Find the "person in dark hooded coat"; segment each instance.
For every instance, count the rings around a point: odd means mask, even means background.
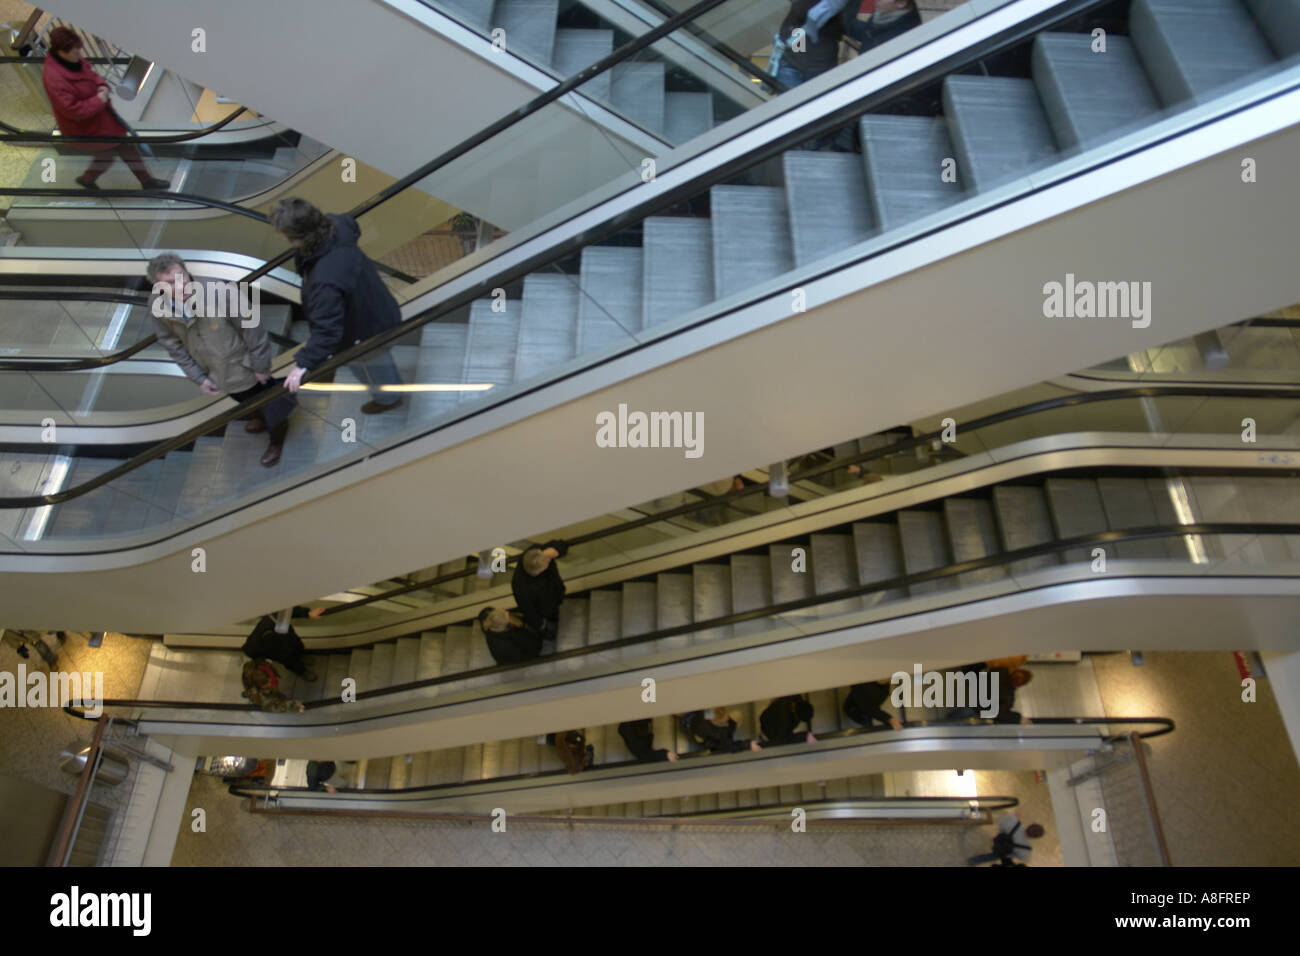
[[[302,304],[310,329],[309,339],[296,355],[296,364],[284,383],[294,393],[305,375],[333,356],[402,323],[399,304],[382,281],[374,264],[357,246],[362,231],[354,218],[346,214],[326,214],[302,198],[288,198],[277,203],[270,217],[271,224],[296,247],[296,269],[302,277]],[[382,387],[402,384],[389,348],[378,348],[348,366],[370,390],[370,399],[360,410],[368,415],[383,412],[401,405],[401,396]]]

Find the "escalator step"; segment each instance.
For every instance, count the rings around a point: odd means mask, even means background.
[[[1217,88],[1270,65],[1276,59],[1247,8],[1240,0],[1201,0],[1193,5],[1181,0],[1135,0],[1130,9],[1129,35],[1141,59],[1143,66],[1165,107],[1212,94]]]
[[[351,651],[348,676],[355,682],[355,689],[358,694],[367,690],[376,689],[369,681],[371,669],[372,650],[363,648],[356,648]]]
[[[497,0],[493,17],[493,25],[504,30],[507,51],[524,56],[544,65],[551,65],[554,49],[559,5],[558,0]]]
[[[556,651],[575,650],[586,646],[588,629],[589,600],[569,598],[562,603],[560,608]],[[579,669],[585,666],[582,656],[557,662],[557,667],[562,671],[571,671]]]
[[[683,144],[708,131],[714,126],[712,94],[697,92],[666,92],[665,97],[665,116],[664,133],[669,142],[675,145]]]
[[[419,639],[419,648],[417,660],[417,679],[430,679],[440,676],[445,636],[441,633],[424,632]]]
[[[808,698],[814,709],[813,719],[811,728],[814,735],[818,736],[840,730],[840,712],[836,690],[834,688],[809,693]]]
[[[538,772],[540,765],[540,757],[541,747],[534,738],[518,738],[516,741],[518,757],[518,773],[523,774],[532,774]]]
[[[430,771],[430,755],[427,751],[413,755],[408,776],[408,786],[415,787],[422,787],[430,785],[429,775]]]
[[[1035,38],[1032,55],[1032,73],[1056,141],[1065,149],[1087,147],[1113,137],[1142,118],[1159,110],[1159,104],[1131,42],[1123,36],[1108,36],[1105,53],[1094,53],[1090,34],[1042,33]]]
[[[685,218],[649,217],[643,221],[643,328],[678,318],[713,301],[713,256],[711,225],[708,220]]]
[[[495,662],[488,648],[486,639],[479,625],[477,622],[471,625],[470,652],[467,670],[475,670],[494,666]]]
[[[620,627],[622,636],[629,637],[653,632],[656,628],[657,595],[655,582],[632,581],[624,584],[622,590],[621,613],[621,623]],[[653,647],[653,641],[623,648],[621,657],[625,658],[641,656],[650,652]]]
[[[470,652],[472,636],[472,628],[468,626],[448,627],[445,633],[443,648],[442,671],[443,675],[450,675],[459,674],[469,669]]]
[[[960,170],[967,174],[968,188],[976,192],[984,192],[1055,159],[1056,145],[1034,83],[1028,79],[974,76],[949,76],[944,80],[943,95],[944,110]]]
[[[1246,5],[1278,58],[1284,58],[1300,52],[1300,4],[1292,0],[1245,0]]]
[[[391,681],[392,686],[413,682],[416,678],[420,648],[420,639],[412,637],[399,638],[396,644]]]
[[[825,782],[824,798],[830,800],[847,800],[850,796],[850,782],[848,778],[836,778]]]
[[[902,546],[897,525],[873,522],[858,522],[853,525],[853,533],[859,584],[870,584],[902,576],[904,572],[902,557]],[[864,597],[865,605],[870,607],[900,599],[904,596],[904,588],[896,588],[869,594]]]
[[[730,560],[732,599],[733,612],[737,613],[767,607],[772,603],[771,569],[769,558],[761,555],[734,554]],[[770,629],[774,622],[770,619],[760,618],[755,620],[742,622],[735,626],[737,634],[755,633]]]
[[[711,191],[711,217],[715,298],[721,298],[747,289],[789,271],[793,266],[790,226],[784,190],[778,187],[754,186],[716,186]]]
[[[665,123],[665,92],[664,88],[665,68],[663,62],[653,61],[619,63],[611,69],[610,101],[617,110],[651,133],[662,134]]]
[[[553,69],[560,77],[567,78],[593,64],[611,53],[614,46],[614,32],[607,29],[557,29],[555,35],[554,48],[551,63]],[[610,93],[610,73],[607,71],[588,80],[580,89],[583,94],[596,100],[608,101]]]
[[[592,246],[583,250],[581,258],[581,294],[579,299],[576,350],[579,355],[610,344],[632,342],[631,335],[641,328],[642,310],[642,250],[637,248],[602,246]]]
[[[852,535],[843,534],[812,534],[811,539],[810,556],[815,594],[822,595],[857,585],[856,561]],[[861,609],[861,600],[854,598],[818,605],[817,612],[823,616],[851,613]]]
[[[696,622],[729,615],[732,611],[731,598],[730,567],[718,564],[697,564],[692,568],[693,590],[693,618]],[[691,637],[691,644],[699,644],[729,638],[733,632],[731,624],[697,631]]]
[[[1045,483],[1045,491],[1049,508],[1058,538],[1067,538],[1104,531],[1108,528],[1106,516],[1096,481],[1091,479],[1073,479],[1049,478]],[[1090,560],[1091,548],[1076,548],[1065,553],[1065,560],[1070,563]]]
[[[575,347],[578,303],[578,277],[553,274],[533,274],[525,277],[513,381],[524,380],[565,362],[573,357]]]
[[[1140,478],[1099,478],[1097,484],[1110,530],[1127,530],[1160,524],[1154,500],[1147,482]],[[1133,560],[1148,559],[1161,559],[1167,557],[1165,543],[1161,538],[1142,541],[1118,542],[1111,546],[1120,558]]]
[[[662,573],[656,576],[656,615],[659,630],[687,625],[693,621],[693,581],[691,575],[684,573]],[[685,648],[691,644],[690,634],[681,634],[656,641],[655,651]]]
[[[602,645],[621,638],[622,606],[622,594],[621,590],[605,589],[598,589],[589,592],[589,615],[586,639],[586,646],[591,647]],[[587,655],[585,659],[587,666],[619,659],[622,655],[619,649]]]
[[[899,116],[865,116],[859,124],[868,189],[875,221],[883,232],[928,215],[964,198],[966,171],[958,165],[954,182],[943,182],[944,161],[956,158],[947,126],[942,118]]]
[[[903,550],[904,564],[908,574],[914,574],[943,566],[952,561],[942,517],[936,513],[919,511],[903,511],[898,514],[898,523]],[[909,592],[912,596],[953,588],[957,583],[949,578],[909,585]]]
[[[492,312],[492,302],[480,300],[472,303],[464,367],[461,381],[467,383],[489,383],[495,385],[506,385],[512,383],[522,309],[520,300],[505,300],[503,312]]]
[[[812,577],[807,570],[799,571],[794,570],[795,559],[792,555],[793,545],[770,545],[769,550],[769,562],[772,585],[772,598],[774,603],[782,603],[804,599],[814,595]],[[810,563],[805,552],[802,566],[807,569]]]
[[[1005,550],[1013,550],[1051,542],[1054,538],[1045,496],[1039,488],[1019,486],[996,486],[993,490],[994,511]],[[1016,574],[1056,565],[1061,562],[1057,555],[1044,555],[1011,563],[1007,573]]]
[[[794,266],[803,266],[870,238],[875,229],[860,157],[854,154],[818,153],[790,149],[782,156],[785,190],[791,228]]]
[[[462,783],[469,783],[483,779],[484,755],[484,743],[475,743],[461,748],[462,756],[461,774],[460,778]]]
[[[343,690],[342,681],[351,675],[351,661],[349,653],[333,653],[328,656],[325,671],[325,679],[321,693],[321,699],[340,700]]]
[[[421,335],[421,346],[418,356],[415,381],[421,384],[460,384],[463,380],[469,327],[467,323],[433,322],[425,326]],[[408,419],[411,423],[423,423],[453,407],[469,393],[452,391],[424,391],[405,395],[409,406]]]
[[[991,504],[983,499],[949,498],[944,501],[944,520],[954,561],[959,562],[991,556],[1001,550]],[[966,586],[983,583],[1005,577],[1006,571],[1001,567],[991,567],[958,575],[959,585]]]
[[[440,0],[441,5],[445,6],[454,12],[462,15],[472,25],[487,31],[491,22],[494,0]]]

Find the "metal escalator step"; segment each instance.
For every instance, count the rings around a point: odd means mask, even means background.
[[[642,317],[642,249],[629,247],[593,246],[582,250],[576,352],[582,354],[612,344],[633,342],[631,335],[640,329]]]
[[[412,637],[397,639],[390,683],[394,686],[415,681],[417,677],[418,658],[420,649],[420,639]]]
[[[461,749],[462,757],[461,782],[469,783],[483,779],[484,743],[469,744]]]
[[[609,100],[618,111],[651,133],[662,134],[665,123],[664,63],[656,61],[633,61],[616,64],[610,71],[611,77]]]
[[[858,522],[853,525],[853,536],[859,584],[871,584],[903,576],[902,546],[897,525],[874,522]],[[863,599],[864,605],[868,608],[903,598],[906,592],[902,587],[866,594]]]
[[[664,132],[669,142],[675,145],[681,145],[712,129],[714,122],[712,97],[711,93],[691,92],[666,92],[665,97],[665,115]]]
[[[950,75],[944,80],[943,95],[944,109],[960,170],[967,175],[968,188],[975,192],[984,192],[1057,158],[1056,144],[1033,81],[1019,78]]]
[[[413,754],[408,775],[408,787],[422,787],[429,786],[431,782],[429,778],[430,768],[430,756],[428,752]]]
[[[994,510],[1004,549],[1010,551],[1054,541],[1054,533],[1048,511],[1045,496],[1041,489],[1027,486],[995,486],[993,490]],[[1059,556],[1049,554],[1014,562],[1008,566],[1008,573],[1013,575],[1060,564]]]
[[[1033,77],[1055,139],[1063,149],[1085,148],[1114,137],[1146,116],[1158,111],[1160,106],[1131,42],[1123,36],[1108,36],[1104,53],[1093,53],[1091,35],[1081,33],[1041,33],[1035,37],[1031,59]]]
[[[434,786],[438,785],[457,784],[463,782],[464,760],[465,762],[464,748],[451,748],[428,752],[428,785]]]
[[[606,29],[571,29],[564,28],[556,30],[551,66],[560,77],[567,78],[593,64],[612,52],[614,45],[614,31]],[[601,101],[609,100],[610,82],[610,72],[606,71],[583,84],[581,91],[583,95]]]
[[[471,626],[470,652],[467,670],[475,670],[494,666],[496,662],[492,657],[485,637],[479,625],[475,622]]]
[[[817,153],[790,149],[782,157],[786,198],[792,237],[792,249],[795,266],[802,266],[866,240],[875,230],[861,158],[854,154]]]
[[[952,562],[942,517],[937,513],[918,511],[903,511],[897,514],[905,567],[909,575],[941,567]],[[953,588],[957,583],[950,578],[909,585],[909,592],[912,596]]]
[[[759,806],[759,790],[751,788],[738,791],[735,793],[737,809],[742,809],[751,808]]]
[[[482,744],[482,752],[480,774],[479,779],[488,780],[503,776],[502,759],[506,741],[490,741]]]
[[[717,809],[727,811],[734,810],[739,807],[739,793],[732,791],[717,794]]]
[[[1258,26],[1278,58],[1285,58],[1300,52],[1300,4],[1293,0],[1245,0],[1246,6],[1251,12]]]
[[[1275,57],[1246,6],[1239,0],[1197,0],[1196,4],[1181,0],[1134,0],[1129,12],[1129,34],[1147,75],[1166,107],[1211,95],[1215,90],[1275,62]]]
[[[632,581],[624,583],[622,590],[620,631],[623,637],[630,637],[656,631],[657,591],[655,582],[639,581]],[[653,648],[653,642],[647,642],[629,646],[622,649],[621,657],[625,659],[647,655]]]
[[[469,328],[468,323],[433,322],[424,327],[418,356],[415,382],[424,385],[461,384],[465,366],[465,359]],[[408,421],[412,423],[423,423],[452,408],[468,393],[453,391],[421,391],[404,396],[409,404]]]
[[[693,622],[693,580],[689,573],[663,573],[656,576],[656,608],[657,626],[659,630],[687,625]],[[689,632],[656,641],[655,650],[679,649],[690,646],[691,638]]]
[[[702,813],[716,811],[718,808],[718,794],[701,794],[696,799],[696,803],[695,812]]]
[[[530,737],[526,738],[518,738],[516,741],[518,757],[518,774],[533,774],[538,772],[540,765],[540,753],[541,745],[537,744],[535,738]]]
[[[806,804],[811,803],[818,802],[824,799],[824,790],[821,781],[808,781],[799,785],[801,803],[802,802]]]
[[[944,500],[944,519],[953,561],[960,562],[987,557],[999,553],[1000,548],[995,521],[991,504],[987,500],[964,498],[950,498]],[[1006,576],[1005,568],[995,566],[958,575],[959,586],[969,586],[999,579]]]
[[[504,311],[494,313],[491,301],[479,300],[471,304],[470,320],[462,382],[477,384],[508,385],[513,381],[522,305],[519,300],[503,300]]]
[[[846,534],[812,534],[810,541],[810,561],[815,593],[823,595],[855,586],[858,582],[853,538]],[[817,612],[823,616],[851,613],[862,608],[860,599],[851,598],[817,605]]]
[[[1069,538],[1104,531],[1108,528],[1106,516],[1096,481],[1091,479],[1076,479],[1048,478],[1044,486],[1049,510],[1058,538]],[[1067,563],[1091,560],[1091,548],[1076,548],[1064,553]]]
[[[839,703],[835,688],[833,688],[809,693],[808,698],[814,709],[811,729],[815,736],[838,731],[841,727]]]
[[[372,652],[367,680],[367,686],[374,689],[386,688],[392,685],[392,677],[396,651],[395,645],[391,643],[380,643],[372,646]]]
[[[455,13],[461,14],[470,25],[475,26],[487,31],[491,22],[493,8],[495,0],[440,0],[441,5],[447,7]]]
[[[697,622],[732,614],[730,574],[730,569],[727,565],[700,563],[692,567],[693,591],[693,619]],[[733,633],[731,624],[694,632],[691,643],[696,644],[728,638]]]
[[[470,651],[473,629],[468,626],[455,626],[447,628],[443,639],[442,676],[461,674],[469,669]]]
[[[796,559],[792,552],[796,546],[783,544],[769,546],[769,562],[772,586],[772,599],[775,604],[798,600],[812,596],[814,592],[812,578],[808,570],[810,563],[807,548],[803,548],[804,552],[801,566],[806,570],[798,571],[794,570]]]
[[[522,381],[568,361],[574,354],[576,335],[578,303],[578,277],[555,274],[533,274],[525,277],[513,381]]]
[[[850,782],[848,778],[837,778],[825,781],[824,798],[830,800],[845,800],[850,798]]]
[[[733,613],[769,607],[772,602],[771,563],[767,555],[735,554],[730,557],[732,600]],[[756,633],[770,629],[776,623],[773,618],[761,617],[753,620],[740,622],[734,626],[736,635]]]
[[[679,318],[715,299],[713,288],[713,254],[711,224],[705,219],[650,217],[643,221],[643,329]]]
[[[789,217],[784,190],[778,187],[750,186],[716,186],[711,191],[711,218],[715,299],[746,290],[791,270],[794,264]]]
[[[355,689],[358,694],[367,690],[377,689],[370,682],[372,650],[363,648],[356,648],[350,653],[349,671],[348,676],[355,681]]]
[[[587,599],[579,598],[567,598],[560,606],[556,648],[557,652],[580,649],[586,646],[588,629],[589,603]],[[578,670],[586,666],[583,655],[558,662],[558,667],[564,671]]]
[[[956,158],[947,127],[942,118],[899,116],[865,116],[859,123],[868,190],[875,221],[883,232],[928,215],[964,198],[965,171],[958,165],[953,182],[944,182],[945,162]]]
[[[559,7],[558,0],[497,0],[493,15],[493,25],[504,30],[506,47],[509,52],[526,57],[544,65],[550,65],[553,57]]]
[[[333,653],[328,655],[325,667],[325,679],[321,691],[321,699],[340,700],[343,692],[342,681],[352,674],[352,667],[350,653]]]
[[[586,646],[593,648],[621,638],[622,604],[622,590],[604,589],[597,589],[589,592],[589,613]],[[619,659],[621,655],[620,649],[613,649],[586,655],[585,666],[591,666]]]
[[[632,761],[633,757],[617,729],[617,725],[611,725],[603,728],[601,736],[602,749],[598,747],[597,754],[597,761],[606,764]],[[588,743],[594,743],[589,737]]]
[[[758,787],[757,794],[758,806],[767,807],[780,805],[782,802],[780,789],[774,786]]]
[[[802,787],[798,784],[783,784],[778,787],[778,801],[781,805],[789,807],[795,807],[800,805],[803,801]]]
[[[421,680],[433,678],[440,676],[445,636],[436,632],[423,632],[419,639],[416,676]]]
[[[1111,530],[1124,530],[1154,526],[1160,523],[1150,489],[1146,481],[1140,478],[1107,478],[1098,479],[1098,488],[1105,511],[1108,525]],[[1127,560],[1164,559],[1167,555],[1164,541],[1156,539],[1141,541],[1117,542],[1106,548],[1108,552]]]
[[[653,741],[656,749],[660,748],[677,751],[677,730],[679,723],[674,715],[669,714],[652,717]]]

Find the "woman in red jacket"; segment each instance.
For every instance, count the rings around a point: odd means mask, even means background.
[[[81,41],[75,32],[65,26],[51,31],[48,41],[50,53],[45,62],[42,75],[45,90],[52,106],[58,128],[64,136],[128,136],[128,132],[110,106],[108,84],[82,60]],[[164,190],[170,186],[169,181],[153,177],[147,169],[136,146],[130,143],[104,143],[70,142],[69,146],[96,154],[87,170],[74,180],[85,189],[97,190],[96,180],[112,165],[114,157],[120,157],[128,166],[144,189]]]

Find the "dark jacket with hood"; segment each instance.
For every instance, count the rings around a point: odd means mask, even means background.
[[[543,629],[545,621],[556,617],[565,595],[566,589],[554,559],[545,570],[536,576],[529,575],[524,567],[522,554],[512,576],[512,590],[517,608],[527,627],[539,632]],[[541,548],[554,548],[562,558],[568,551],[567,543],[559,539],[545,543]],[[534,546],[527,549],[524,554],[539,547]]]
[[[814,710],[810,702],[801,695],[791,695],[774,700],[760,715],[760,726],[765,739],[764,745],[783,745],[798,742],[804,737],[795,730],[802,723],[808,723],[810,728]]]
[[[302,292],[303,307],[311,330],[309,339],[296,355],[296,365],[310,371],[333,355],[399,324],[402,320],[396,299],[383,283],[375,266],[357,245],[361,230],[355,219],[348,214],[329,214],[335,230],[322,248],[308,255],[298,254],[295,265],[303,279]]]

